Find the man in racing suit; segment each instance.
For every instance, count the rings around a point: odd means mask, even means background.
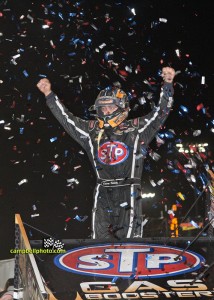
[[[158,105],[146,116],[136,118],[131,120],[127,120],[129,108],[127,95],[119,88],[115,87],[101,91],[96,100],[95,107],[98,116],[96,120],[83,120],[73,115],[60,101],[57,96],[51,90],[51,84],[47,78],[41,79],[37,85],[40,91],[46,96],[47,104],[53,114],[69,135],[85,149],[92,164],[97,178],[97,182],[94,193],[94,203],[92,213],[92,238],[114,238],[118,239],[125,238],[141,237],[142,233],[142,208],[141,187],[141,178],[143,166],[142,147],[146,148],[159,130],[168,116],[173,103],[173,88],[172,84],[175,73],[174,69],[167,67],[162,69],[162,76],[164,81],[162,86]]]

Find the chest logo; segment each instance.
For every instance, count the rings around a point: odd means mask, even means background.
[[[124,143],[116,141],[110,141],[103,143],[100,147],[98,151],[98,159],[100,163],[107,165],[115,165],[121,163],[127,159],[129,155],[129,151],[127,145],[124,144]]]

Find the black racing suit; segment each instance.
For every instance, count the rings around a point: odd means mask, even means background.
[[[173,88],[171,83],[164,83],[161,89],[159,102],[150,113],[145,116],[125,121],[118,126],[109,130],[106,129],[101,136],[98,120],[93,120],[89,121],[78,118],[68,111],[53,92],[47,96],[47,104],[53,114],[71,137],[81,145],[85,149],[94,168],[95,173],[97,177],[97,182],[94,193],[94,204],[92,212],[92,238],[125,238],[140,237],[142,233],[142,211],[141,184],[141,176],[143,167],[142,146],[147,147],[149,143],[154,137],[166,119],[170,111],[173,101]]]
[[[206,192],[206,212],[206,221],[210,223],[207,233],[208,233],[208,236],[213,237],[214,235],[214,181],[212,180],[210,180],[208,184],[208,190]]]

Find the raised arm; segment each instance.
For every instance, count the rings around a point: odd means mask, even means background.
[[[70,136],[74,139],[82,146],[85,148],[85,142],[88,137],[89,137],[88,130],[88,121],[83,120],[75,116],[70,112],[68,110],[62,103],[58,98],[56,94],[53,93],[51,89],[51,85],[50,81],[46,78],[42,78],[38,83],[37,86],[40,91],[45,95],[47,102],[46,100],[47,105],[50,109],[53,114],[63,127]]]
[[[170,112],[173,102],[173,92],[174,94],[173,85],[173,81],[175,74],[175,70],[170,67],[166,67],[162,69],[162,76],[164,81],[160,94],[160,98],[157,106],[155,106],[151,112],[145,116],[139,118],[139,131],[140,137],[142,141],[146,145],[148,145],[160,129],[163,124],[167,118]]]

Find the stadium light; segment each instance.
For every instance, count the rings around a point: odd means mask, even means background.
[[[194,151],[194,147],[196,151],[197,149],[197,152],[206,152],[206,147],[210,146],[209,145],[208,143],[192,144],[188,144],[184,145],[184,144],[179,143],[177,144],[176,145],[176,146],[178,150],[178,152],[183,153],[192,153],[196,152]]]

